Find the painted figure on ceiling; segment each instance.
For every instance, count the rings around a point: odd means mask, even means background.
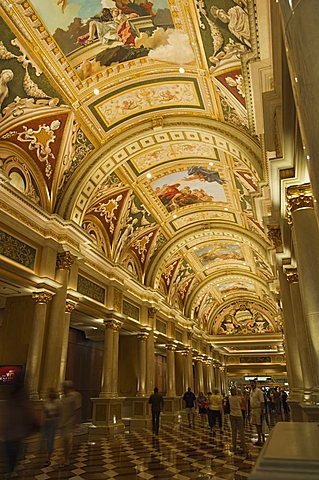
[[[3,101],[8,97],[9,93],[8,83],[13,79],[14,75],[12,71],[13,70],[6,69],[1,71],[0,76],[0,111]]]
[[[228,24],[228,28],[231,33],[243,43],[250,48],[251,46],[250,37],[249,18],[246,12],[238,5],[230,8],[227,12],[213,5],[210,10],[211,14],[214,18],[218,18],[222,23]]]
[[[188,169],[188,174],[191,176],[187,178],[189,179],[187,180],[198,180],[210,182],[216,182],[221,185],[222,185],[226,182],[222,179],[221,179],[218,172],[210,170],[205,167],[199,166],[193,166],[189,168]]]

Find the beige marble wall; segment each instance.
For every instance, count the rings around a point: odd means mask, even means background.
[[[119,396],[135,396],[137,390],[138,366],[138,346],[137,344],[138,340],[136,336],[132,335],[120,335],[119,346],[119,369],[118,392]]]

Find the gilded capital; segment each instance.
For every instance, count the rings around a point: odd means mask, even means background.
[[[296,210],[304,208],[313,208],[313,196],[310,184],[305,184],[301,185],[292,186],[288,187],[286,192],[287,208],[287,213],[288,223],[292,225],[292,213]]]
[[[272,243],[275,248],[278,249],[282,248],[282,241],[281,230],[279,226],[277,225],[275,226],[269,226],[268,229],[267,235],[269,239]]]
[[[149,336],[149,332],[143,331],[142,331],[137,334],[137,338],[141,341],[146,341]]]
[[[294,283],[298,282],[298,273],[297,268],[288,268],[290,269],[285,269],[284,272],[286,276],[288,282],[290,283]]]
[[[70,315],[76,306],[76,303],[71,301],[67,301],[65,307],[65,313],[70,313]]]
[[[176,345],[172,344],[166,344],[166,350],[169,351],[173,351],[173,353],[176,349]]]
[[[74,263],[75,257],[72,255],[71,255],[69,251],[65,251],[67,252],[62,252],[57,254],[56,267],[57,270],[70,270],[73,263]]]
[[[120,330],[123,324],[123,323],[114,319],[108,319],[104,320],[105,329],[111,329],[115,331]]]
[[[52,298],[52,293],[42,292],[37,293],[35,291],[32,295],[32,297],[35,301],[36,303],[41,304],[47,304]]]

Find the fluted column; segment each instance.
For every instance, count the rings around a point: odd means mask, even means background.
[[[309,396],[315,384],[315,380],[313,377],[313,371],[311,367],[309,355],[310,349],[309,335],[304,318],[303,308],[300,293],[298,277],[298,273],[296,268],[290,268],[285,270],[286,277],[290,287],[290,292],[295,329],[296,335],[298,339],[302,339],[302,341],[298,341],[298,345],[301,368],[302,372],[303,386],[304,390],[303,395],[305,400],[309,399]]]
[[[176,396],[175,375],[175,354],[176,346],[172,344],[168,344],[166,345],[167,355],[167,397],[174,397]]]
[[[100,397],[116,397],[118,394],[118,368],[119,336],[119,331],[123,323],[116,318],[108,318],[104,320],[105,330],[104,350],[103,359],[103,365],[101,387]]]
[[[318,287],[319,271],[319,257],[318,253],[319,245],[319,230],[313,206],[313,199],[309,184],[287,188],[288,212],[289,218],[291,218],[293,235],[302,299],[304,316],[309,342],[309,365],[314,374],[313,380],[314,384],[312,388],[311,400],[316,402],[319,401],[319,377],[318,373],[319,357],[319,291]]]
[[[318,132],[316,127],[319,115],[319,100],[318,96],[319,78],[319,59],[317,54],[319,47],[318,25],[319,11],[319,4],[318,0],[301,0],[297,1],[279,0],[280,10],[282,20],[283,36],[285,43],[287,57],[298,116],[303,134],[304,141],[307,147],[308,161],[308,167],[311,181],[317,201],[317,207],[319,200],[319,166],[318,162],[319,140]]]
[[[77,303],[72,301],[68,300],[67,299],[65,307],[65,320],[63,328],[64,328],[63,337],[61,357],[60,366],[60,384],[65,381],[65,377],[67,361],[68,349],[69,334],[71,314],[74,309]]]
[[[32,294],[32,296],[36,303],[35,305],[32,332],[30,337],[30,341],[26,366],[26,381],[28,388],[30,397],[37,400],[39,397],[40,369],[41,369],[43,349],[46,319],[48,302],[52,299],[52,294],[45,292],[36,292]]]
[[[60,285],[56,292],[52,302],[46,337],[45,358],[42,385],[41,392],[41,396],[46,394],[47,390],[51,387],[57,390],[60,388],[60,365],[65,331],[64,327],[65,323],[65,310],[67,294],[69,272],[75,258],[68,252],[64,252],[57,255],[56,269],[56,275],[55,279]]]
[[[156,323],[156,308],[148,308],[148,318],[149,334],[146,341],[146,355],[147,359],[146,376],[147,374],[146,383],[146,389],[148,396],[153,392],[155,379],[155,350],[154,346],[155,342],[154,334],[154,330]]]
[[[138,340],[138,345],[139,367],[138,373],[137,390],[137,396],[146,396],[146,384],[147,360],[147,356],[146,343],[149,336],[149,332],[145,331],[140,331],[137,336]]]

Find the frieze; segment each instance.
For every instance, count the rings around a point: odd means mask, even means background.
[[[0,254],[12,260],[29,269],[34,270],[37,250],[29,245],[3,231],[0,231]]]
[[[135,320],[139,321],[140,319],[140,309],[136,306],[125,300],[123,300],[123,314],[127,315],[127,316],[132,318]]]
[[[86,278],[81,275],[78,275],[77,288],[78,292],[86,296],[95,300],[100,303],[104,304],[105,300],[105,289],[99,285]]]

